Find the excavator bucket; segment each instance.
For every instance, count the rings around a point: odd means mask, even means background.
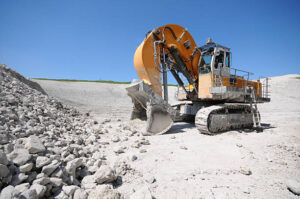
[[[132,99],[134,105],[131,117],[132,120],[137,118],[142,119],[147,119],[147,125],[145,131],[142,133],[145,135],[153,135],[166,133],[171,127],[173,123],[173,120],[175,116],[175,111],[167,102],[163,100],[161,96],[156,93],[149,85],[140,80],[140,81],[133,83],[126,88],[128,94]]]
[[[147,107],[147,126],[146,131],[149,135],[156,134],[162,134],[168,131],[171,127],[173,123],[173,120],[170,114],[166,111],[164,106],[160,105],[151,105]]]

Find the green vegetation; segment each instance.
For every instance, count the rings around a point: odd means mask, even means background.
[[[300,79],[300,77],[296,77],[296,79]]]
[[[48,80],[57,81],[72,82],[88,82],[103,83],[119,84],[130,84],[130,82],[123,82],[113,81],[97,80],[83,80],[67,79],[55,79],[39,78],[33,78],[31,79],[42,80]]]
[[[179,85],[175,84],[168,84],[168,86],[173,86],[177,87]]]
[[[116,81],[96,80],[83,80],[67,79],[56,79],[40,78],[33,78],[31,79],[40,80],[47,80],[56,81],[71,82],[87,82],[102,83],[120,84],[129,84],[132,82],[122,82]],[[172,84],[168,84],[168,86],[176,86],[178,85]]]

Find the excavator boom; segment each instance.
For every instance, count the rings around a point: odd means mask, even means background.
[[[140,79],[151,86],[154,91],[162,97],[162,83],[161,76],[162,70],[160,65],[161,63],[161,58],[163,55],[167,55],[168,63],[173,66],[170,69],[173,75],[177,76],[179,71],[187,78],[190,84],[194,84],[198,76],[198,67],[200,56],[200,52],[197,48],[196,44],[193,38],[188,31],[184,28],[178,25],[174,24],[170,24],[155,29],[149,33],[141,44],[137,49],[134,56],[134,65],[137,73]],[[180,81],[178,77],[176,79]]]

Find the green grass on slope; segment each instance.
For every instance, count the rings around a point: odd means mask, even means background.
[[[296,77],[296,79],[300,79],[300,77]]]
[[[33,78],[31,79],[40,80],[49,80],[56,81],[71,82],[87,82],[102,83],[120,84],[129,84],[132,82],[124,82],[114,81],[98,80],[83,80],[67,79],[56,79],[40,78]],[[168,86],[176,86],[178,85],[172,84],[168,84]]]
[[[88,82],[103,83],[119,84],[130,84],[130,82],[123,82],[113,81],[97,80],[83,80],[67,79],[55,79],[39,78],[33,78],[31,79],[42,80],[48,80],[57,81],[72,82]]]

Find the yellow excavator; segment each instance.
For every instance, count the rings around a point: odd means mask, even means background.
[[[268,91],[268,78],[256,81],[249,80],[249,77],[252,73],[232,68],[231,65],[232,62],[230,48],[215,43],[209,38],[204,46],[198,47],[190,33],[184,28],[175,24],[170,24],[153,29],[146,34],[146,38],[137,48],[134,57],[134,66],[140,80],[133,81],[126,89],[133,102],[133,107],[131,119],[140,119],[147,120],[147,124],[144,135],[162,134],[167,132],[175,122],[182,121],[194,121],[196,126],[200,133],[209,134],[213,134],[233,129],[248,128],[252,128],[261,129],[260,116],[257,107],[257,103],[269,102]],[[171,105],[168,102],[168,91],[167,72],[172,74],[178,84],[178,91],[177,93],[178,103]]]

